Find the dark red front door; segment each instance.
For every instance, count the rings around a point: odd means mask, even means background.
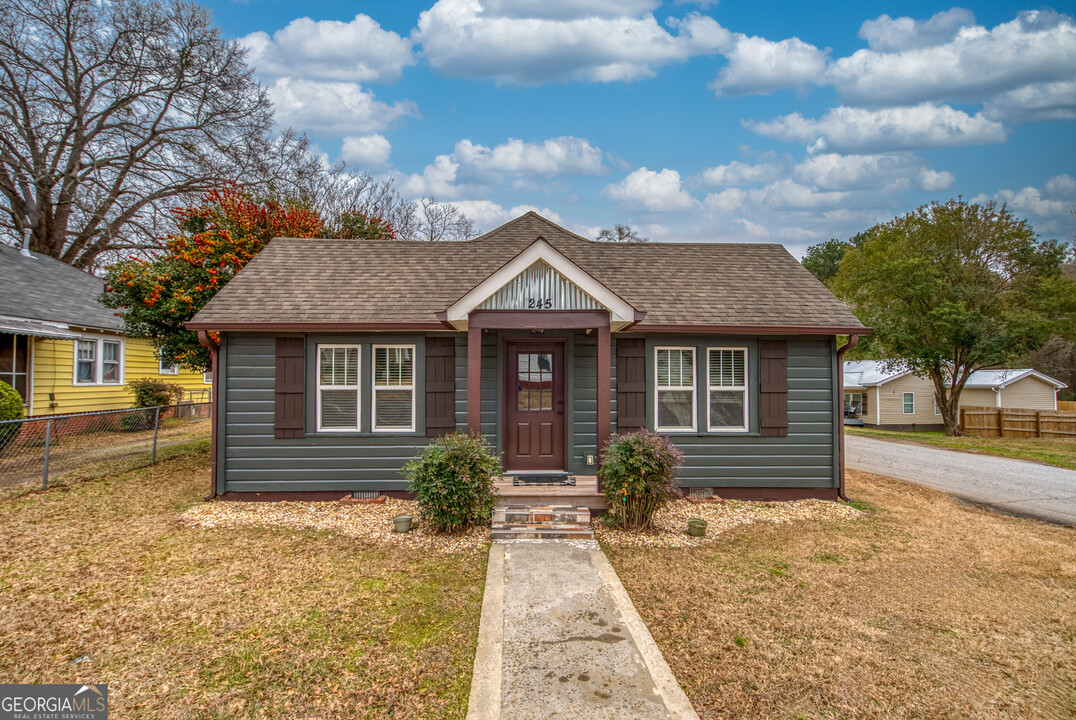
[[[509,342],[507,346],[505,436],[505,466],[507,470],[565,470],[565,416],[564,347],[562,343],[548,342]]]

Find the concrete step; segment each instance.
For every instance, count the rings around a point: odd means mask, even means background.
[[[495,508],[492,520],[492,538],[497,539],[593,539],[593,533],[590,527],[590,511],[584,506],[552,505],[514,505]]]

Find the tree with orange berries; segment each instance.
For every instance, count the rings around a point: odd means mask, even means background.
[[[209,367],[209,351],[198,342],[197,334],[185,328],[185,324],[241,269],[274,237],[314,238],[321,237],[395,239],[395,229],[379,219],[352,213],[326,221],[320,214],[299,202],[259,199],[233,186],[205,193],[201,205],[174,210],[177,232],[166,237],[161,244],[162,255],[153,260],[132,257],[111,267],[107,277],[107,288],[102,300],[106,306],[121,310],[126,330],[132,337],[147,338],[161,357],[197,372]]]

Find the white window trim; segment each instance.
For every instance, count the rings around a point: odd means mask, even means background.
[[[315,372],[316,400],[316,420],[317,432],[328,433],[348,433],[361,432],[361,422],[362,346],[354,344],[326,344],[315,344],[316,363]],[[357,384],[353,386],[322,385],[320,381],[321,377],[320,369],[322,349],[334,349],[337,348],[355,349],[357,353],[357,363],[356,372]],[[356,423],[354,427],[335,427],[327,428],[322,426],[322,390],[353,390],[356,394]]]
[[[907,415],[915,415],[915,396],[914,392],[902,392],[902,414]],[[911,397],[911,404],[912,408],[911,412],[907,411],[907,402],[906,398],[910,395]]]
[[[940,406],[938,404],[938,399],[936,393],[933,397],[933,401],[934,415],[938,416],[942,415],[941,414]]]
[[[204,371],[202,374],[203,380],[203,384],[209,385],[213,385],[212,371]]]
[[[697,386],[697,348],[692,346],[655,346],[654,351],[654,421],[655,431],[663,433],[692,433],[697,432],[698,419]],[[690,351],[692,355],[692,366],[693,374],[691,386],[675,386],[663,387],[659,386],[658,369],[658,353],[664,350],[677,350]],[[688,391],[692,392],[692,409],[691,416],[693,424],[689,427],[660,427],[659,408],[659,396],[662,391]]]
[[[179,370],[178,363],[174,362],[170,363],[166,368],[163,358],[158,357],[159,364],[158,369],[160,375],[179,375]]]
[[[374,344],[371,348],[371,418],[372,432],[383,433],[407,433],[416,431],[416,399],[415,380],[417,369],[417,353],[415,344]],[[398,349],[401,348],[410,348],[412,356],[412,377],[410,386],[395,385],[378,387],[376,380],[376,353],[378,349]],[[406,428],[402,427],[389,427],[385,428],[377,426],[376,399],[379,390],[396,391],[411,390],[411,413],[410,426]]]
[[[749,399],[750,375],[749,348],[743,347],[710,346],[706,348],[706,387],[707,391],[706,406],[707,427],[709,432],[719,433],[724,432],[746,432],[749,428]],[[710,374],[710,355],[711,351],[742,351],[744,356],[744,386],[712,386]],[[743,424],[738,427],[711,426],[711,390],[728,391],[742,390],[744,395],[744,405]]]
[[[78,338],[72,341],[74,350],[73,357],[72,382],[75,387],[121,386],[125,385],[125,376],[126,354],[125,339],[119,337],[115,338],[109,337],[90,336]],[[94,382],[78,382],[78,346],[79,342],[92,342],[96,343],[94,363]],[[103,382],[104,355],[103,348],[105,343],[115,343],[119,345],[119,378],[117,382]]]

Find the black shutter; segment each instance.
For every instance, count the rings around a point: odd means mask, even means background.
[[[760,388],[760,412],[761,436],[784,437],[788,435],[788,361],[787,340],[762,339],[759,345],[761,383]]]
[[[275,437],[279,439],[304,438],[305,339],[301,337],[277,337],[276,342],[275,387],[275,412],[274,429]]]
[[[426,338],[425,345],[425,393],[426,435],[432,437],[449,434],[455,431],[455,340],[451,337]]]
[[[621,339],[616,340],[617,364],[616,388],[617,392],[617,433],[623,433],[646,428],[646,372],[645,341],[641,339]]]

